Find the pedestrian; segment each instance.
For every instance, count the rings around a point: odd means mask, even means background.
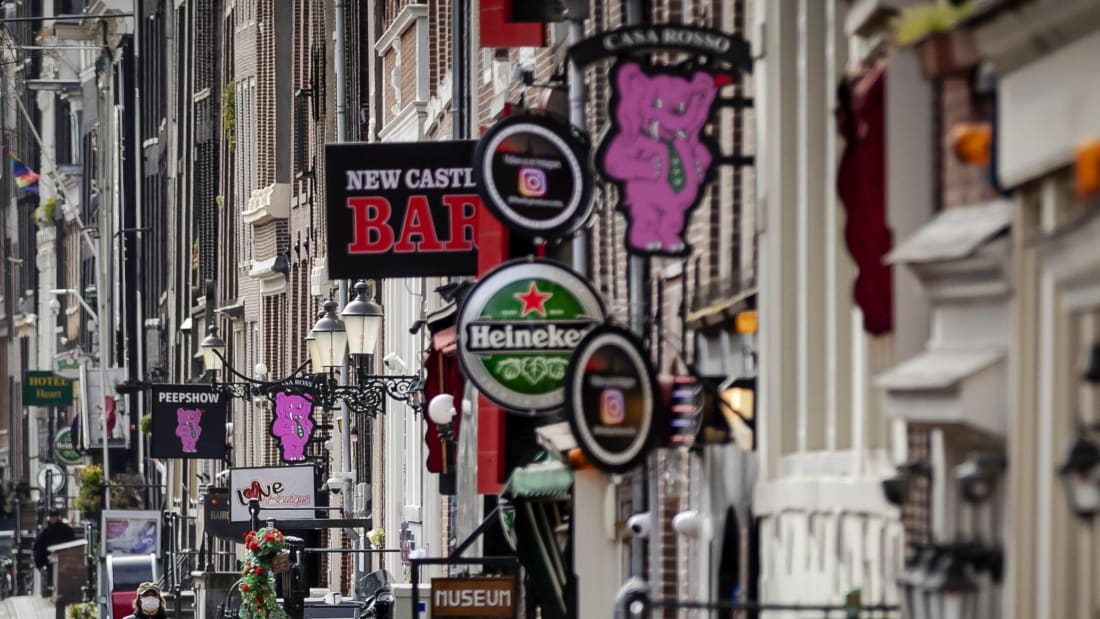
[[[134,613],[123,619],[167,619],[165,604],[159,585],[153,582],[143,582],[138,587],[136,597],[133,602]]]
[[[33,545],[33,554],[36,568],[44,570],[45,576],[44,593],[52,587],[52,567],[49,561],[48,552],[48,547],[75,540],[75,534],[72,528],[60,519],[60,512],[56,509],[51,509],[48,513],[47,525],[38,533]]]

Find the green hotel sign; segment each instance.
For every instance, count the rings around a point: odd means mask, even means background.
[[[23,377],[23,406],[68,406],[72,404],[73,398],[73,382],[69,379],[54,374],[48,371],[25,371]]]
[[[605,312],[598,296],[587,281],[571,270],[552,262],[540,260],[519,260],[502,265],[482,278],[469,293],[457,319],[459,359],[467,376],[485,396],[507,410],[515,413],[540,414],[561,408],[564,401],[564,377],[571,353],[587,332],[605,319]]]

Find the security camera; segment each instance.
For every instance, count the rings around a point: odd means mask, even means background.
[[[384,355],[383,362],[385,367],[391,371],[403,371],[407,369],[407,365],[403,359],[395,352],[391,352]]]
[[[627,521],[627,526],[632,537],[647,538],[651,535],[654,528],[654,518],[652,512],[643,512],[631,516]]]
[[[339,478],[335,477],[331,477],[326,480],[325,484],[329,491],[335,494],[339,494],[344,484],[343,480]]]
[[[680,534],[692,539],[710,539],[712,532],[710,518],[707,514],[699,512],[698,510],[688,510],[677,514],[673,519],[672,524],[673,528]]]
[[[60,301],[56,297],[52,297],[48,303],[50,309],[53,314],[56,315],[60,313],[61,305]]]

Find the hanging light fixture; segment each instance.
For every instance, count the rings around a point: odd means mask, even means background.
[[[1081,519],[1089,520],[1100,512],[1100,448],[1085,435],[1083,427],[1058,470],[1072,511]]]
[[[382,307],[370,298],[369,285],[361,279],[355,286],[357,296],[347,304],[341,313],[346,329],[350,355],[358,355],[371,354],[375,351],[378,337],[382,325],[383,313]]]
[[[342,365],[347,348],[347,335],[343,321],[335,314],[338,304],[329,298],[323,305],[324,312],[322,317],[315,323],[312,332],[316,339],[315,345],[317,350],[316,360],[311,357],[311,361],[315,361],[319,364],[313,369],[320,372]]]
[[[211,372],[222,371],[224,364],[224,356],[226,348],[225,342],[217,333],[217,326],[211,323],[208,328],[208,334],[200,344],[205,372]]]

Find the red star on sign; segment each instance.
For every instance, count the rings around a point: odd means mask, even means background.
[[[524,304],[521,310],[521,318],[532,312],[535,312],[542,316],[546,316],[545,302],[552,297],[552,293],[543,293],[539,291],[534,281],[529,283],[528,290],[524,293],[517,293],[513,296]]]

